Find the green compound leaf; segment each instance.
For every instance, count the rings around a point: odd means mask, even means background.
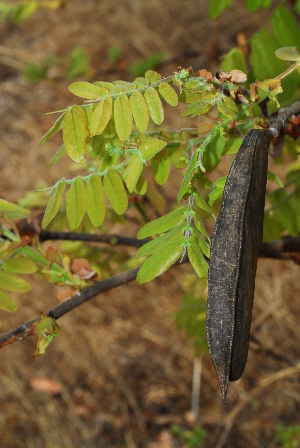
[[[150,81],[151,84],[153,84],[157,82],[161,79],[161,75],[155,71],[153,70],[147,70],[145,74],[145,78]]]
[[[151,255],[166,245],[167,245],[178,239],[178,237],[182,235],[187,226],[186,222],[183,223],[175,227],[163,235],[145,244],[139,249],[137,253],[137,257],[142,257],[146,256]]]
[[[71,84],[70,83],[69,90],[70,92],[79,97],[87,99],[94,100],[100,99],[105,97],[109,94],[108,90],[104,87],[100,87],[99,85],[93,84],[86,82],[75,82]]]
[[[159,125],[163,122],[164,118],[164,113],[163,106],[157,91],[152,87],[150,87],[150,88],[146,90],[144,94],[151,118],[155,124]]]
[[[135,91],[129,98],[131,110],[137,127],[140,132],[145,132],[148,126],[149,120],[149,114],[147,105],[145,101],[144,97],[140,91]]]
[[[87,119],[86,114],[81,106],[74,106],[68,110],[65,116],[63,128],[63,138],[66,151],[68,155],[74,162],[79,163],[85,163],[86,140],[89,135],[87,124]]]
[[[143,160],[147,161],[151,159],[167,145],[167,142],[164,141],[157,138],[152,138],[154,139],[147,139],[144,143],[143,142],[139,148],[140,153]]]
[[[18,307],[17,305],[7,293],[1,289],[0,290],[0,309],[4,310],[5,311],[10,312],[12,313],[17,311]]]
[[[188,204],[175,210],[166,215],[146,224],[138,233],[137,236],[138,239],[142,239],[160,233],[166,232],[179,225],[186,220],[186,215],[189,209]]]
[[[121,176],[117,171],[112,168],[110,168],[107,173],[104,177],[103,183],[107,199],[109,200],[113,209],[118,215],[122,215],[126,210],[128,206],[128,200]]]
[[[299,26],[296,19],[294,14],[287,10],[284,6],[280,6],[274,10],[271,20],[272,24],[272,34],[277,40],[280,46],[285,47],[292,46],[296,47],[299,46],[300,38],[300,33]],[[297,55],[293,52],[295,57]]]
[[[5,272],[7,271],[0,270],[0,284],[2,289],[21,293],[25,293],[29,291],[30,289],[30,285],[23,279],[11,273]]]
[[[178,97],[176,92],[175,91],[168,83],[164,82],[159,85],[159,92],[166,102],[172,106],[176,106],[178,103]]]
[[[152,170],[154,177],[156,181],[159,185],[164,185],[168,178],[170,174],[170,172],[172,160],[170,151],[166,151],[164,155],[157,160],[158,159],[153,159],[151,160]]]
[[[108,97],[101,101],[99,103],[92,115],[91,122],[90,135],[93,136],[101,134],[105,129],[112,115],[112,99],[109,95]]]
[[[132,129],[132,115],[129,101],[124,92],[119,97],[115,99],[114,106],[114,114],[115,126],[117,134],[121,141],[125,141],[130,136]]]
[[[3,269],[8,272],[12,273],[27,274],[31,274],[37,272],[38,268],[37,264],[32,260],[31,259],[24,256],[20,255],[4,260],[3,265]]]
[[[30,215],[30,211],[25,208],[19,206],[3,199],[0,199],[0,215],[4,215],[9,218],[12,219],[22,219],[26,218]]]
[[[198,245],[198,240],[194,237],[190,237],[188,241],[189,242],[188,249],[188,256],[191,264],[193,268],[197,274],[200,278],[207,277],[208,273],[208,264],[205,259]]]
[[[100,177],[96,174],[92,174],[92,176],[87,180],[86,185],[86,198],[87,212],[90,220],[94,227],[99,227],[102,223],[105,216],[106,207],[105,198],[105,192]]]
[[[127,189],[131,194],[133,192],[136,186],[143,169],[144,164],[141,158],[138,154],[136,154],[132,156],[124,173],[124,177],[126,182]]]
[[[46,209],[44,217],[42,223],[42,227],[45,228],[52,220],[56,215],[58,212],[60,203],[66,184],[64,180],[60,182],[59,182],[52,191],[51,197]]]
[[[66,208],[68,221],[71,229],[76,229],[80,224],[83,218],[86,211],[86,201],[85,188],[84,183],[82,179],[78,177],[71,185],[66,195],[66,200],[67,204]]]
[[[167,270],[174,263],[181,257],[184,243],[187,241],[184,235],[180,235],[175,241],[168,245],[163,247],[160,251],[155,252],[151,257],[147,259],[140,269],[137,275],[137,281],[141,284],[150,281]]]
[[[45,134],[39,142],[40,146],[41,145],[47,140],[54,135],[60,130],[62,129],[65,113],[63,113],[54,123],[50,128]]]

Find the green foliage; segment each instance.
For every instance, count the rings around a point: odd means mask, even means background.
[[[171,428],[173,435],[179,439],[181,443],[183,443],[185,447],[192,448],[200,448],[203,446],[202,443],[204,440],[206,436],[206,432],[201,428],[200,427],[196,427],[192,430],[183,430],[179,425],[175,424],[173,424]]]
[[[214,19],[218,17],[222,12],[230,7],[232,3],[232,0],[210,0],[209,7],[209,14],[210,18]],[[246,5],[250,13],[251,12],[252,13],[256,11],[260,8],[267,8],[271,6],[272,2],[272,0],[245,0]]]
[[[39,65],[33,62],[29,62],[27,63],[23,72],[23,76],[28,80],[33,83],[37,82],[43,79],[47,79],[48,77],[48,72],[53,63],[53,56],[51,55],[47,55],[41,65]]]
[[[71,55],[69,57],[69,62],[65,69],[67,79],[71,80],[79,76],[88,77],[90,74],[89,66],[90,62],[90,58],[88,54],[84,48],[80,46],[76,46],[72,51]]]
[[[284,448],[295,448],[299,447],[300,441],[300,425],[294,426],[285,426],[281,424],[279,424],[276,428],[276,433],[277,441],[276,446]]]
[[[59,326],[54,319],[50,317],[46,317],[46,316],[43,312],[41,316],[41,321],[35,326],[34,333],[36,337],[37,343],[37,349],[33,356],[44,354],[46,349],[52,341],[54,337],[58,336],[59,332]]]
[[[128,71],[133,77],[139,77],[144,76],[145,73],[149,70],[153,70],[159,66],[162,62],[163,61],[165,56],[163,53],[156,52],[154,53],[153,53],[148,57],[141,60],[129,66]]]
[[[109,48],[108,53],[108,58],[111,63],[115,63],[120,59],[121,55],[121,51],[120,47],[116,46],[113,46]]]

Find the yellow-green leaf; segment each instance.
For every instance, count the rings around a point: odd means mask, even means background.
[[[275,51],[275,55],[280,59],[290,61],[300,61],[300,56],[297,47],[283,47],[281,48],[280,48]]]
[[[154,177],[156,181],[159,185],[164,185],[168,178],[169,177],[172,160],[170,151],[166,151],[164,155],[157,160],[158,159],[153,159],[151,160],[152,170]]]
[[[146,103],[144,97],[140,91],[135,91],[130,97],[129,102],[130,100],[130,105],[133,116],[137,127],[140,132],[145,132],[148,126],[149,121],[149,117],[148,108]]]
[[[3,265],[3,269],[8,272],[12,273],[27,274],[31,274],[37,272],[38,268],[37,264],[32,260],[29,258],[25,256],[19,255],[21,256],[17,256],[4,260]]]
[[[145,78],[149,80],[151,84],[158,82],[161,78],[161,75],[155,71],[153,70],[147,70],[145,74]]]
[[[143,169],[143,163],[139,155],[137,154],[136,154],[132,156],[126,169],[126,184],[129,192],[132,193],[134,190]]]
[[[171,265],[181,257],[184,242],[186,241],[184,235],[178,237],[178,239],[171,243],[161,248],[161,250],[156,252],[151,256],[147,259],[140,269],[137,275],[137,279],[140,284],[150,281],[154,278],[166,271]]]
[[[61,159],[66,152],[65,146],[66,145],[62,144],[50,161],[49,164],[49,166],[52,166]]]
[[[92,176],[87,180],[86,185],[86,196],[87,212],[91,222],[96,227],[100,226],[104,220],[106,208],[105,199],[105,194],[101,179],[98,175],[92,173]]]
[[[148,139],[143,143],[141,145],[139,149],[142,159],[146,161],[151,159],[167,145],[167,142],[164,141],[157,138],[152,138],[154,139]]]
[[[146,224],[138,233],[137,236],[138,239],[142,239],[160,233],[166,232],[183,223],[186,219],[186,215],[190,206],[186,205],[175,210],[166,215]]]
[[[86,140],[89,135],[87,125],[87,120],[85,112],[81,106],[74,106],[68,110],[65,116],[63,128],[63,138],[66,151],[68,155],[74,162],[79,163],[85,163]]]
[[[25,208],[19,206],[3,199],[0,199],[0,215],[4,215],[11,219],[23,219],[29,216],[30,215],[30,211]]]
[[[197,239],[195,237],[191,237],[190,239],[189,237],[188,255],[190,262],[198,276],[201,278],[203,277],[207,277],[208,273],[208,264],[204,258],[202,253],[197,243]]]
[[[7,293],[1,289],[0,290],[0,309],[4,310],[11,313],[16,312],[18,308],[17,305]]]
[[[59,209],[61,198],[65,189],[66,184],[64,180],[63,180],[56,185],[52,192],[51,197],[47,206],[44,217],[42,223],[42,227],[45,228],[51,221],[56,215]]]
[[[128,204],[128,200],[121,176],[117,171],[112,168],[110,168],[107,173],[104,177],[103,184],[107,198],[110,202],[114,210],[117,214],[122,215],[127,208]]]
[[[39,144],[41,144],[41,145],[47,140],[58,132],[62,127],[64,119],[65,113],[63,113],[54,123],[50,128],[45,134],[40,141]]]
[[[107,96],[109,92],[108,91],[105,87],[101,87],[97,85],[89,83],[90,82],[75,82],[71,84],[70,83],[69,90],[70,92],[79,97],[87,99],[95,100],[103,98]]]
[[[159,92],[166,102],[172,106],[176,106],[178,103],[178,97],[176,92],[175,91],[168,83],[164,82],[159,85]]]
[[[134,189],[134,192],[140,195],[144,196],[147,190],[147,182],[142,172]]]
[[[23,279],[15,275],[2,270],[0,270],[0,284],[2,289],[21,293],[25,293],[29,291],[30,289],[30,285]]]
[[[150,87],[150,88],[146,90],[144,94],[147,105],[149,110],[150,116],[154,123],[158,124],[159,125],[163,122],[164,118],[164,112],[161,100],[159,96],[157,91],[152,87]]]
[[[86,211],[86,203],[85,188],[83,180],[80,178],[76,178],[67,192],[66,197],[67,206],[66,208],[68,221],[71,229],[77,228],[80,224],[83,218]]]
[[[117,134],[120,140],[124,141],[130,136],[132,129],[132,115],[129,101],[124,92],[114,101],[114,114],[115,126]]]
[[[95,110],[94,110],[91,121],[91,127],[90,132],[91,136],[98,135],[102,133],[105,129],[111,117],[112,113],[112,98],[109,96],[102,101],[99,102],[99,103]]]

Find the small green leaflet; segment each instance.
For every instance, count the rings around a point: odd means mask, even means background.
[[[46,349],[53,339],[55,337],[59,334],[59,326],[53,318],[47,316],[43,313],[41,313],[41,321],[35,326],[34,332],[37,342],[37,349],[35,353],[34,352],[34,357],[39,355],[44,354]]]
[[[112,168],[110,168],[107,173],[104,177],[103,184],[107,199],[109,200],[114,210],[118,215],[122,215],[128,207],[128,200],[121,176],[117,171]]]
[[[63,113],[54,123],[42,138],[39,143],[41,145],[47,140],[58,132],[62,128],[65,115],[65,113]]]
[[[208,213],[213,215],[213,212],[211,208],[206,202],[200,193],[196,190],[195,191],[194,189],[193,194],[196,200],[196,202],[199,208],[200,208]]]
[[[147,259],[140,269],[137,275],[137,281],[141,284],[150,281],[156,277],[164,272],[181,257],[184,243],[186,243],[186,239],[184,235],[180,235],[178,239],[167,245],[162,248]]]
[[[164,119],[164,112],[162,104],[159,96],[156,90],[152,87],[151,87],[145,91],[144,96],[149,110],[150,116],[154,123],[158,125],[162,124],[162,123]]]
[[[26,281],[19,277],[11,273],[5,272],[7,271],[0,270],[0,284],[2,289],[21,293],[25,293],[29,291],[30,290],[30,286]]]
[[[87,126],[87,118],[85,112],[81,106],[74,106],[68,110],[65,116],[63,128],[63,138],[66,151],[68,155],[74,162],[79,163],[85,163],[86,139],[88,138],[89,134]]]
[[[164,82],[159,85],[159,92],[166,102],[172,106],[176,106],[178,103],[178,97],[176,92],[175,91],[168,83]]]
[[[104,219],[105,215],[106,208],[105,199],[105,194],[101,179],[97,174],[92,174],[92,176],[87,180],[86,185],[86,198],[87,212],[91,222],[93,226],[97,227],[101,225]]]
[[[93,100],[101,99],[105,97],[110,93],[108,91],[105,87],[101,87],[95,84],[93,84],[86,82],[75,82],[69,85],[69,91],[75,95],[80,97],[83,98]]]
[[[190,228],[193,234],[197,239],[198,245],[205,256],[208,258],[210,257],[210,245],[203,237],[196,227],[192,224],[191,223]]]
[[[156,181],[159,185],[164,185],[168,178],[170,174],[170,172],[172,160],[170,151],[166,151],[164,155],[157,160],[158,159],[153,159],[151,160],[152,170],[154,177]]]
[[[56,185],[52,191],[51,197],[46,209],[44,217],[42,223],[42,227],[45,228],[51,221],[56,215],[59,209],[61,198],[65,189],[66,184],[64,180],[62,180]]]
[[[131,194],[133,192],[143,169],[143,162],[141,158],[138,154],[134,154],[130,159],[127,167],[123,174],[128,190]]]
[[[61,159],[66,152],[65,146],[64,144],[60,146],[60,147],[52,158],[50,162],[49,161],[49,166],[52,166]]]
[[[224,148],[226,140],[226,138],[222,136],[219,132],[207,145],[202,156],[202,162],[205,168],[206,172],[212,172],[220,162],[221,158]]]
[[[3,311],[12,312],[10,313],[16,312],[18,308],[17,305],[7,293],[1,289],[0,290],[0,309],[5,310]]]
[[[12,219],[22,219],[26,218],[30,215],[30,211],[25,208],[19,206],[3,199],[0,199],[0,215],[4,215],[9,218]]]
[[[127,140],[131,133],[132,129],[132,115],[129,101],[124,92],[119,97],[115,99],[114,106],[114,114],[115,126],[118,137],[123,141]]]
[[[146,256],[151,255],[157,251],[161,250],[162,247],[171,243],[174,239],[177,240],[179,236],[181,236],[186,228],[188,223],[184,222],[183,223],[173,228],[163,235],[145,244],[139,249],[137,253],[137,257],[142,257]]]
[[[131,110],[137,127],[140,132],[145,132],[147,129],[149,121],[149,115],[148,108],[143,95],[140,91],[135,91],[129,98]]]
[[[146,224],[138,233],[137,236],[138,239],[143,239],[156,234],[166,232],[177,226],[186,220],[186,215],[190,206],[186,205],[175,210],[166,215]]]
[[[297,47],[284,47],[277,49],[275,52],[276,57],[280,59],[292,62],[293,61],[300,61],[300,56]]]
[[[157,138],[152,138],[154,139],[147,139],[144,143],[143,142],[139,148],[140,153],[143,160],[147,161],[151,159],[167,145],[167,142],[164,141]]]
[[[196,151],[191,160],[186,171],[177,197],[178,204],[186,193],[191,179],[194,174],[195,170],[198,169],[198,165],[199,165],[198,159],[199,155],[197,151]]]
[[[283,183],[277,174],[273,173],[272,171],[268,170],[267,175],[267,179],[272,182],[279,186],[280,188],[284,188],[284,184]]]
[[[28,258],[25,256],[20,255],[18,256],[13,256],[15,257],[5,259],[2,266],[5,271],[12,273],[27,274],[31,274],[37,272],[38,268],[37,264],[32,260]]]
[[[71,229],[76,229],[80,224],[83,218],[86,211],[86,201],[85,188],[83,180],[79,176],[71,185],[66,195],[67,208],[66,208],[68,221]]]
[[[134,189],[134,192],[140,195],[145,195],[145,194],[147,190],[147,183],[143,174],[145,167],[144,165],[144,170],[143,168],[142,173]]]
[[[209,7],[209,15],[211,19],[214,19],[219,16],[222,12],[230,6],[232,2],[232,0],[210,0]]]
[[[194,237],[190,237],[188,241],[189,245],[188,246],[188,256],[191,264],[193,268],[197,274],[200,278],[205,277],[207,277],[208,273],[208,264],[203,256],[203,255],[198,245],[197,239]]]
[[[92,116],[91,121],[90,135],[92,136],[102,134],[105,129],[112,115],[112,99],[109,95],[108,97],[101,101],[100,101],[98,105],[94,111]]]
[[[151,84],[153,84],[157,82],[161,79],[161,75],[155,71],[153,70],[147,70],[145,74],[145,78],[150,81]]]

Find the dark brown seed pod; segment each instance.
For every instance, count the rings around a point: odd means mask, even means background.
[[[246,365],[248,351],[257,262],[263,234],[263,219],[267,176],[268,156],[268,149],[271,137],[268,131],[258,130],[250,130],[241,146],[228,175],[224,191],[222,203],[219,215],[212,238],[208,283],[208,297],[206,326],[208,346],[213,363],[219,378],[220,388],[225,404],[228,385],[228,381],[234,381],[240,378]]]

